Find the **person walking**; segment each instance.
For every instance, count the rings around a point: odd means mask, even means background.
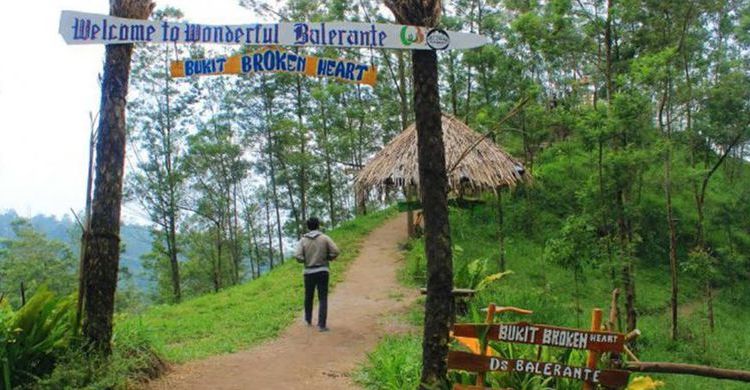
[[[338,248],[331,238],[319,231],[320,222],[317,218],[313,217],[306,221],[308,232],[302,237],[297,246],[295,256],[297,261],[304,264],[304,272],[303,270],[305,293],[304,301],[305,313],[305,320],[308,326],[312,326],[312,312],[314,293],[317,288],[319,301],[318,318],[319,331],[324,332],[329,330],[326,325],[327,317],[327,301],[329,277],[329,262],[337,257],[340,252]]]

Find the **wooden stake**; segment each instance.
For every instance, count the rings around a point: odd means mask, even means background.
[[[493,324],[496,310],[496,306],[494,303],[490,303],[487,309],[486,324]],[[488,341],[486,336],[480,343],[482,356],[487,356],[488,352]],[[476,382],[476,386],[484,387],[485,376],[485,372],[479,372],[477,376]]]
[[[633,340],[641,335],[641,333],[639,329],[635,329],[625,335],[624,340],[625,342],[629,342],[632,340]]]
[[[748,371],[725,369],[698,365],[677,363],[659,362],[627,362],[625,369],[630,371],[663,373],[684,374],[707,377],[722,379],[728,379],[746,382],[750,382],[750,372]]]
[[[591,331],[601,331],[602,309],[595,308],[592,312],[592,320]],[[588,351],[587,366],[588,368],[595,369],[597,365],[597,362],[599,355],[597,352],[592,351]],[[585,390],[594,390],[594,385],[590,382],[584,382],[582,389]]]
[[[612,292],[612,296],[610,309],[608,321],[607,325],[609,331],[613,332],[617,331],[616,326],[618,314],[617,305],[620,292],[618,288],[615,288]]]
[[[625,353],[629,358],[630,359],[635,362],[640,362],[640,360],[635,355],[627,346],[623,346],[623,350]]]

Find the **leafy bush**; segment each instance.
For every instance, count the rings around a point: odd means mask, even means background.
[[[57,357],[67,348],[74,333],[74,324],[75,312],[72,297],[59,298],[45,288],[40,288],[22,308],[15,312],[8,304],[0,305],[0,365],[2,375],[0,383],[6,390],[35,382],[40,376],[48,374],[53,370]]]

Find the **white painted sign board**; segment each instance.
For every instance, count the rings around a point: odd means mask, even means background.
[[[446,31],[436,28],[389,24],[345,22],[285,22],[261,24],[225,25],[208,25],[183,22],[155,21],[132,19],[73,11],[62,11],[59,30],[67,44],[173,43],[209,43],[257,46],[302,46],[401,49],[426,50],[469,49],[488,44],[488,39],[478,34]]]

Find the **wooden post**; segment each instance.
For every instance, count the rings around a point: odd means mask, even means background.
[[[407,237],[410,239],[415,237],[414,218],[414,212],[411,207],[411,203],[414,199],[414,190],[412,185],[408,184],[406,187],[406,199],[408,207],[407,214]]]
[[[493,323],[496,311],[496,306],[494,303],[490,303],[487,311],[486,322],[488,325]],[[480,340],[481,352],[480,354],[483,356],[487,356],[488,348],[488,341],[486,335],[484,340]],[[484,388],[485,374],[484,372],[479,372],[477,376],[476,382],[476,386],[481,386],[479,387]]]
[[[601,330],[602,313],[602,309],[595,308],[592,312],[592,320],[591,331],[597,331]],[[597,352],[592,351],[588,351],[587,366],[588,368],[595,369],[597,365],[597,362],[599,355]],[[585,390],[594,390],[594,385],[590,382],[584,382],[582,389]]]
[[[20,292],[21,302],[21,306],[24,306],[26,303],[25,288],[24,283],[25,282],[21,281],[20,286]]]
[[[95,122],[98,117],[98,113],[95,117],[91,112],[89,113],[91,126],[89,144],[89,153],[85,207],[84,211],[85,215],[83,222],[79,253],[79,265],[78,274],[79,280],[76,311],[75,330],[77,335],[81,325],[83,310],[83,304],[85,297],[86,280],[85,280],[87,265],[85,264],[86,254],[86,249],[88,244],[91,222],[91,211],[92,193],[94,170],[94,156],[97,134],[97,130],[95,126]]]
[[[626,369],[630,371],[643,372],[682,374],[732,380],[750,382],[750,371],[726,369],[690,364],[663,362],[627,362]]]

